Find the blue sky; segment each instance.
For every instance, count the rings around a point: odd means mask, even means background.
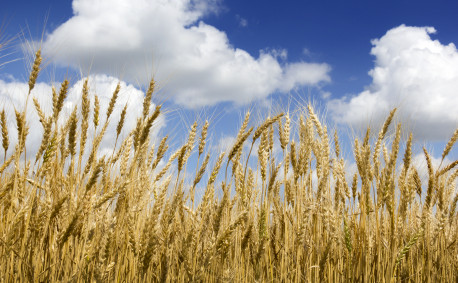
[[[142,91],[152,75],[157,79],[159,91],[158,101],[164,101],[170,109],[175,109],[163,123],[170,128],[190,126],[195,117],[208,115],[215,118],[213,143],[217,144],[234,137],[245,109],[267,113],[271,107],[300,107],[300,102],[313,101],[330,122],[343,130],[364,128],[369,125],[377,127],[392,107],[400,107],[399,118],[420,144],[428,143],[436,158],[440,156],[443,145],[458,125],[458,53],[455,46],[458,42],[458,3],[454,1],[249,1],[186,0],[130,1],[87,0],[56,1],[5,1],[0,12],[3,22],[3,38],[20,37],[1,53],[11,53],[2,60],[22,58],[24,47],[31,43],[42,46],[47,65],[40,78],[43,83],[35,92],[43,104],[49,103],[47,96],[52,83],[68,76],[76,83],[82,76],[91,75],[95,90],[106,102],[119,79],[126,83],[125,99],[117,105],[129,102],[130,112],[140,111]],[[3,65],[0,70],[0,106],[23,103],[16,97],[23,88],[28,74],[27,59]],[[68,108],[78,100],[77,90],[69,97]],[[455,160],[458,154],[455,148],[450,157]],[[348,152],[352,146],[347,142]],[[132,114],[131,125],[135,122]]]

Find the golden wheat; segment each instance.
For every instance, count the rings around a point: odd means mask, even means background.
[[[119,83],[110,99],[105,123],[99,124],[100,101],[90,90],[87,78],[83,83],[81,104],[73,108],[69,116],[59,116],[70,85],[65,79],[59,92],[52,90],[52,115],[48,117],[36,98],[33,102],[44,130],[34,164],[23,155],[28,129],[26,110],[16,110],[18,141],[11,151],[6,111],[0,112],[4,156],[0,171],[0,282],[26,281],[125,282],[411,282],[455,282],[458,277],[458,249],[457,180],[458,176],[457,159],[441,166],[450,157],[458,135],[456,130],[444,149],[440,166],[435,168],[429,151],[423,149],[428,171],[428,184],[423,186],[420,171],[412,160],[413,136],[408,138],[402,163],[397,164],[402,133],[401,124],[396,125],[392,141],[385,139],[396,110],[391,111],[372,145],[370,137],[371,129],[360,139],[355,139],[353,149],[357,170],[347,183],[344,149],[335,130],[331,141],[327,126],[322,123],[311,106],[304,107],[309,117],[282,113],[248,129],[250,114],[248,111],[229,152],[213,156],[207,142],[209,123],[205,120],[197,147],[194,151],[198,123],[194,123],[184,144],[178,145],[166,136],[153,136],[154,123],[162,112],[160,104],[150,113],[155,81],[151,80],[136,127],[121,138],[128,104],[122,109],[117,126],[113,152],[101,158],[98,153],[121,89]],[[85,158],[90,104],[94,95],[93,123],[96,130]],[[29,94],[33,88],[40,70],[41,53],[37,52],[29,81]],[[219,173],[224,162],[231,166],[232,174],[229,181]],[[276,133],[282,151],[279,155],[273,150]],[[256,162],[249,162],[252,149],[257,150]],[[250,137],[252,141],[250,151],[243,146]],[[186,168],[195,168],[195,174],[189,175]],[[80,106],[82,120],[77,114]],[[335,151],[331,155],[331,142]],[[214,164],[210,172],[209,163]]]

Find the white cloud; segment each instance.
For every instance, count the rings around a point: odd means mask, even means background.
[[[266,48],[262,50],[261,49],[261,54],[265,54],[273,56],[276,59],[282,61],[286,61],[288,56],[288,52],[287,49],[281,48],[276,48],[278,49],[272,48]]]
[[[277,91],[286,92],[297,86],[311,85],[330,80],[328,74],[331,68],[326,64],[311,64],[304,62],[280,63],[273,54],[263,52],[256,58],[243,50],[232,46],[225,33],[203,22],[203,16],[218,10],[218,1],[202,0],[169,0],[147,1],[143,0],[123,1],[101,0],[96,2],[89,0],[73,0],[74,16],[49,34],[44,43],[44,54],[58,64],[65,66],[69,65],[96,73],[119,74],[128,81],[148,82],[153,70],[155,78],[161,85],[164,95],[185,106],[192,107],[215,104],[222,101],[227,101],[242,104],[264,98]]]
[[[395,107],[400,107],[398,112],[405,126],[409,126],[416,138],[433,140],[448,139],[458,125],[458,53],[454,44],[443,45],[437,40],[431,39],[430,34],[436,33],[433,27],[410,27],[402,25],[388,31],[383,37],[372,41],[373,47],[370,53],[376,57],[374,68],[368,73],[372,76],[373,82],[367,89],[355,96],[331,100],[328,105],[335,120],[342,123],[346,123],[358,127],[366,127],[369,121],[379,123],[384,120],[391,109]]]
[[[310,50],[309,49],[304,47],[302,51],[302,54],[308,56],[310,56],[312,54]]]
[[[113,112],[110,118],[110,122],[100,147],[99,153],[106,153],[111,154],[115,141],[117,124],[123,107],[126,103],[128,104],[125,121],[118,145],[136,125],[136,118],[142,115],[144,93],[131,85],[121,81],[121,89]],[[17,141],[17,136],[16,123],[14,109],[20,111],[24,110],[29,84],[15,81],[6,81],[0,80],[0,110],[4,109],[7,115],[10,140],[10,148],[7,152],[11,153]],[[27,153],[34,156],[41,142],[43,130],[34,106],[33,104],[32,97],[36,97],[40,104],[43,110],[48,116],[52,115],[52,94],[51,85],[43,83],[38,83],[32,91],[28,104],[27,113],[27,121],[30,128],[26,143],[27,149]],[[89,86],[91,105],[90,121],[88,144],[94,136],[94,129],[92,121],[95,94],[98,95],[100,103],[100,118],[98,132],[106,119],[106,111],[114,90],[119,81],[116,78],[104,75],[89,76]],[[78,106],[78,111],[79,119],[81,119],[81,92],[84,79],[75,83],[70,89],[64,104],[61,116],[61,120],[67,119],[76,104]],[[156,132],[165,124],[164,119],[161,115],[153,131]],[[57,91],[60,86],[56,84]],[[154,133],[150,134],[153,138]]]
[[[229,153],[230,150],[233,145],[234,145],[235,141],[235,136],[223,136],[218,140],[217,144],[216,144],[212,146],[212,150],[215,152],[224,152]]]
[[[292,63],[287,65],[284,69],[283,80],[281,90],[286,92],[296,87],[303,85],[313,85],[317,84],[321,81],[330,81],[330,78],[327,74],[330,70],[329,66],[323,64],[305,63]]]
[[[248,25],[248,20],[244,18],[239,15],[236,15],[236,19],[240,27],[247,27]]]

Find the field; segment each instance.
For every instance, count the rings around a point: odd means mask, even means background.
[[[458,138],[458,129],[453,133],[442,154],[443,164],[433,167],[430,154],[424,149],[428,175],[424,184],[412,160],[412,136],[401,142],[402,125],[393,123],[396,109],[392,111],[373,139],[369,128],[363,140],[354,139],[352,149],[358,172],[348,179],[337,134],[323,125],[311,106],[305,106],[302,114],[279,113],[253,126],[248,112],[232,147],[224,153],[211,157],[207,142],[209,123],[193,124],[186,143],[172,150],[167,136],[154,138],[151,133],[162,110],[160,105],[152,106],[151,99],[156,84],[153,79],[145,96],[143,112],[134,129],[123,129],[124,116],[111,117],[120,88],[113,93],[107,113],[99,113],[98,103],[91,105],[87,85],[83,85],[81,102],[63,123],[58,122],[69,86],[66,80],[53,94],[53,112],[50,116],[43,112],[37,100],[29,99],[27,104],[38,112],[44,131],[37,155],[30,156],[25,145],[28,131],[26,110],[16,110],[18,144],[11,144],[5,112],[1,112],[2,145],[5,155],[0,165],[0,282],[139,282],[458,282],[458,269],[457,160],[445,161]],[[111,155],[99,156],[98,150],[109,123],[117,123],[117,146]],[[29,97],[40,70],[41,54],[37,52],[29,80]],[[95,139],[88,139],[88,127],[92,123],[96,129]],[[280,143],[280,154],[274,154],[274,142]],[[399,152],[404,141],[406,150]]]

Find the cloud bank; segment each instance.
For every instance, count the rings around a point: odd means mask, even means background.
[[[101,73],[119,76],[128,81],[147,83],[152,74],[162,87],[162,93],[179,104],[192,108],[226,101],[241,104],[264,98],[277,91],[287,92],[301,86],[311,86],[330,81],[330,67],[326,64],[299,62],[279,62],[273,53],[260,52],[259,56],[255,58],[247,52],[231,45],[225,32],[203,22],[205,16],[218,11],[218,0],[159,0],[155,1],[137,0],[128,1],[120,0],[74,0],[72,5],[74,16],[49,34],[43,44],[44,54],[58,64],[65,66],[69,65],[96,73]]]
[[[369,73],[372,78],[372,84],[355,96],[332,100],[327,104],[334,119],[340,123],[346,123],[352,126],[365,128],[370,122],[381,123],[386,117],[392,108],[399,107],[398,113],[404,123],[414,134],[416,138],[427,140],[435,140],[448,139],[458,125],[458,53],[454,44],[443,45],[437,40],[431,39],[430,35],[437,31],[431,27],[411,27],[403,25],[390,30],[379,39],[372,40],[373,47],[371,53],[375,58],[375,66]]]

